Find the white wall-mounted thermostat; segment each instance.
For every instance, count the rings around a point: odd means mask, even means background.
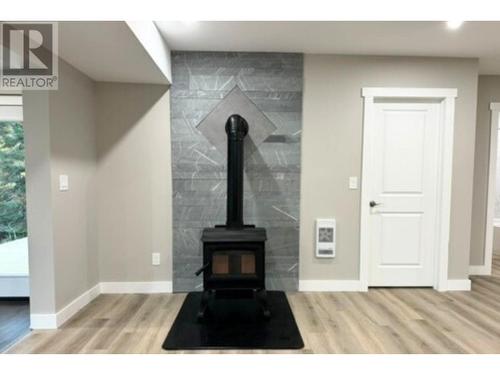
[[[335,257],[336,243],[336,223],[335,219],[316,219],[316,257],[323,258],[331,258]]]

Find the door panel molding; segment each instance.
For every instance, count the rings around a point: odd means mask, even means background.
[[[370,210],[369,203],[371,199],[371,187],[375,180],[371,177],[372,169],[372,162],[371,157],[374,146],[375,112],[375,105],[376,100],[399,99],[433,100],[439,103],[439,128],[437,185],[436,230],[436,254],[433,287],[440,291],[448,291],[448,274],[449,240],[452,177],[453,145],[455,101],[457,94],[457,89],[429,88],[382,88],[362,88],[362,95],[364,100],[363,129],[363,147],[362,170],[361,200],[360,239],[360,281],[362,290],[368,290],[369,257],[370,245],[369,236],[370,220]]]

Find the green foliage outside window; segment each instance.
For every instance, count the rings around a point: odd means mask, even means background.
[[[4,121],[0,123],[0,243],[6,242],[27,236],[26,215],[25,169],[25,161],[24,138],[22,124],[17,122],[6,122]]]

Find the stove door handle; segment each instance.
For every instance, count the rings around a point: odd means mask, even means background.
[[[196,274],[194,275],[198,276],[207,269],[210,265],[210,263],[207,263],[204,265],[194,273]]]

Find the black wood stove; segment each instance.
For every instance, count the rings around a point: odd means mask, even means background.
[[[265,242],[267,238],[265,228],[257,228],[253,225],[244,225],[243,220],[243,197],[244,139],[248,132],[248,124],[244,118],[236,114],[228,118],[225,127],[228,139],[227,192],[227,218],[226,225],[221,225],[214,228],[204,228],[201,239],[203,243],[203,266],[196,272],[197,276],[203,273],[203,295],[198,314],[198,319],[203,319],[208,311],[208,303],[211,298],[225,297],[246,298],[255,298],[260,307],[264,317],[269,319],[270,315],[267,303],[265,284]]]

